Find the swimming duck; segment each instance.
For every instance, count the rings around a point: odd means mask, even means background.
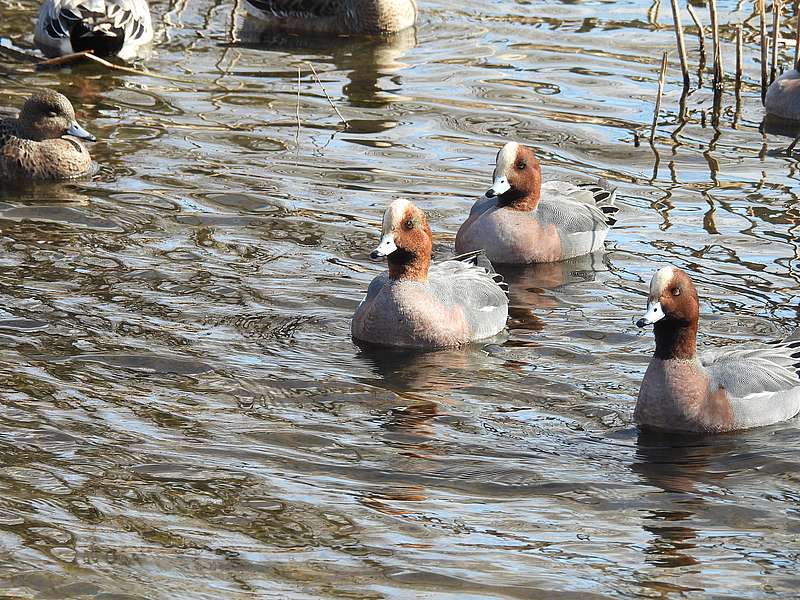
[[[127,60],[137,57],[153,38],[153,30],[149,8],[146,0],[45,0],[40,9],[35,28],[34,41],[47,57],[52,57],[89,50],[99,55],[114,56]]]
[[[800,121],[800,71],[796,68],[785,71],[771,83],[767,90],[764,103],[766,113],[783,120]]]
[[[73,107],[66,97],[52,90],[43,90],[35,93],[26,100],[17,118],[0,119],[0,180],[29,179],[57,180],[74,178],[90,173],[93,163],[88,151],[80,140],[96,141],[94,137],[77,123]]]
[[[491,262],[499,264],[522,264],[554,262],[594,252],[603,247],[608,230],[616,221],[618,207],[614,205],[616,192],[596,185],[579,185],[558,181],[542,183],[540,164],[532,148],[510,141],[498,152],[493,178],[493,184],[482,198],[474,204],[467,219],[458,230],[455,245],[456,252],[460,253],[483,249]]]
[[[478,264],[478,254],[474,253],[463,260],[449,260],[431,265],[432,237],[426,215],[409,200],[397,199],[389,206],[383,217],[381,241],[371,255],[373,259],[387,257],[389,269],[371,282],[365,297],[356,309],[351,326],[352,335],[356,340],[388,346],[423,349],[454,347],[493,336],[504,330],[508,314],[508,300],[498,275]]]
[[[716,433],[768,425],[789,419],[800,413],[800,331],[781,342],[768,345],[733,347],[706,352],[699,357],[696,352],[696,338],[699,316],[698,296],[693,283],[685,271],[668,265],[656,272],[651,281],[646,314],[636,323],[640,328],[653,323],[656,342],[655,352],[644,375],[633,418],[640,427],[683,432]]]
[[[246,0],[248,11],[251,15],[264,21],[265,26],[301,33],[332,34],[362,34],[375,35],[395,33],[412,26],[415,22],[417,14],[416,0]]]

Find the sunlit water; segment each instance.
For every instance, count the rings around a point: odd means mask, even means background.
[[[689,95],[687,124],[678,129],[679,72],[673,56],[655,145],[647,143],[661,50],[675,47],[669,11],[637,2],[421,2],[420,26],[392,42],[261,40],[231,21],[232,4],[154,2],[153,12],[166,27],[146,68],[172,79],[137,76],[85,64],[35,74],[27,63],[6,56],[0,63],[4,105],[17,108],[33,87],[58,87],[75,102],[83,125],[101,139],[91,149],[101,169],[91,180],[0,191],[0,588],[11,597],[177,598],[493,598],[790,596],[800,585],[800,437],[796,423],[710,439],[644,436],[631,423],[632,408],[654,340],[634,327],[653,270],[670,262],[690,271],[702,295],[701,346],[720,346],[747,339],[773,339],[793,329],[797,321],[798,164],[780,152],[787,140],[762,134],[754,30],[747,29],[746,82],[738,116],[733,95],[726,92],[719,128],[712,127],[712,98],[707,88]],[[536,145],[548,176],[590,181],[603,176],[620,189],[621,221],[609,237],[607,254],[569,263],[505,272],[513,299],[509,335],[488,345],[418,356],[359,350],[349,339],[349,318],[371,280],[383,267],[368,260],[384,207],[396,196],[410,197],[430,214],[437,258],[445,257],[472,202],[487,188],[497,147],[510,138]],[[37,2],[0,0],[0,34],[29,49]],[[726,1],[721,8],[722,23],[740,22],[751,14]],[[314,79],[310,62],[350,127],[345,130]],[[693,66],[699,58],[693,29],[686,37]]]

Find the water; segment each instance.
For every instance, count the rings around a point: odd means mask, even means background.
[[[689,96],[689,122],[676,134],[680,73],[672,63],[656,144],[647,144],[661,50],[675,45],[668,12],[640,2],[424,2],[419,28],[387,45],[358,41],[265,40],[258,45],[233,40],[230,3],[153,3],[157,22],[168,24],[146,69],[173,79],[141,77],[85,64],[36,74],[24,63],[6,59],[0,69],[5,105],[18,107],[31,87],[57,87],[73,99],[83,125],[102,140],[91,147],[101,170],[89,181],[3,189],[0,197],[0,587],[7,596],[39,598],[382,598],[758,597],[794,595],[799,584],[800,438],[796,422],[718,438],[645,437],[631,423],[632,408],[654,340],[635,328],[653,270],[670,262],[690,271],[702,295],[701,346],[717,347],[747,339],[774,339],[797,325],[798,251],[798,167],[780,152],[787,140],[758,132],[762,116],[754,45],[746,47],[746,84],[738,116],[727,93],[719,128],[711,125],[712,99],[706,88]],[[509,337],[483,347],[418,355],[360,351],[349,339],[349,318],[380,265],[368,261],[383,210],[397,195],[411,198],[430,214],[437,258],[445,257],[471,203],[489,186],[494,153],[509,138],[536,145],[548,176],[588,181],[601,176],[618,185],[623,214],[603,256],[505,273],[512,287]],[[1,33],[30,48],[36,2],[0,0]],[[306,63],[310,62],[351,127],[344,131]],[[725,1],[720,21],[740,22],[750,14]],[[297,64],[301,65],[299,135],[297,129]],[[694,66],[697,61],[697,37],[686,38]]]

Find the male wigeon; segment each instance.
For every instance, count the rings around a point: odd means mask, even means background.
[[[772,345],[748,346],[715,350],[698,357],[696,353],[696,338],[699,315],[699,302],[694,284],[684,271],[669,265],[656,272],[651,281],[646,314],[636,323],[640,328],[653,323],[656,348],[643,380],[633,418],[640,427],[672,431],[704,433],[729,431],[767,425],[789,419],[800,413],[800,338],[796,335]]]
[[[297,32],[323,34],[363,34],[372,35],[391,34],[413,26],[417,15],[417,0],[246,0],[248,12],[255,17],[263,21],[265,26]]]
[[[45,0],[40,9],[35,28],[34,41],[45,55],[52,57],[88,50],[100,55],[117,56],[125,61],[137,57],[153,39],[153,30],[149,8],[146,0]]]
[[[455,244],[456,252],[460,253],[483,249],[494,264],[521,264],[553,262],[591,253],[603,247],[608,230],[616,221],[615,191],[592,185],[575,185],[567,182],[553,181],[542,184],[540,164],[532,149],[515,142],[509,142],[498,152],[492,185],[484,197],[474,204],[467,219],[458,231]]]
[[[430,349],[453,347],[494,336],[505,328],[508,312],[508,300],[498,275],[477,264],[474,253],[471,261],[449,260],[431,265],[432,236],[425,214],[410,201],[400,199],[393,202],[384,214],[380,243],[370,256],[374,259],[387,256],[389,270],[373,279],[364,298],[357,308],[352,321],[351,332],[356,340],[383,345],[409,348]]]
[[[91,157],[80,139],[95,141],[95,137],[89,133],[77,123],[73,107],[66,97],[52,90],[43,90],[35,93],[26,100],[17,118],[0,119],[0,180],[28,179],[60,180],[73,178],[88,174],[92,168]]]

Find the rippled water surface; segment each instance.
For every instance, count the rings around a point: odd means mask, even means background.
[[[702,298],[701,346],[778,337],[798,324],[798,167],[781,152],[787,140],[758,132],[762,116],[752,27],[746,30],[746,81],[739,108],[727,91],[717,128],[707,87],[688,96],[686,123],[678,123],[679,73],[673,58],[655,144],[647,143],[661,50],[674,47],[668,4],[660,9],[641,2],[422,0],[419,27],[385,44],[346,39],[317,42],[253,34],[227,3],[155,1],[152,10],[163,27],[153,57],[138,66],[168,78],[159,79],[83,64],[38,73],[15,54],[0,60],[4,105],[16,109],[33,87],[58,87],[74,101],[83,125],[101,139],[92,149],[100,171],[85,182],[2,189],[0,202],[0,590],[14,598],[396,598],[741,597],[791,596],[800,586],[800,438],[796,423],[710,439],[640,434],[630,418],[653,338],[635,328],[652,271],[668,262],[682,266],[696,279]],[[397,195],[411,198],[430,214],[437,258],[446,257],[469,206],[488,186],[496,148],[510,138],[537,146],[546,176],[588,181],[602,176],[618,187],[623,214],[603,256],[505,273],[511,285],[512,312],[508,337],[484,346],[417,356],[360,350],[349,339],[349,317],[381,265],[368,261],[384,208]],[[31,50],[35,0],[0,0],[0,33],[21,50]],[[751,6],[720,5],[724,24],[750,19]],[[350,127],[343,128],[311,72],[310,62]],[[687,38],[696,86],[697,39],[692,28]]]

